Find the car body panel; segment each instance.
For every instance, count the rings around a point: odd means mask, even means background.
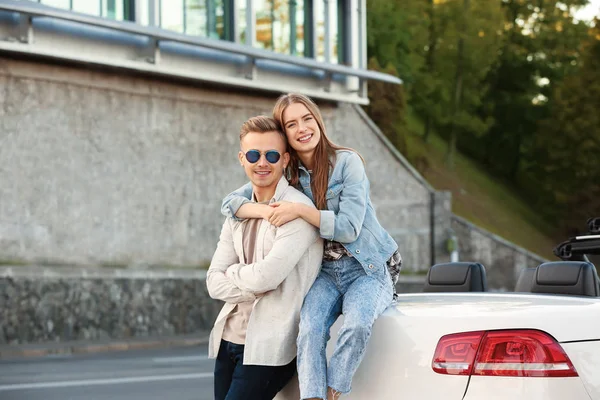
[[[590,399],[581,378],[521,378],[499,377],[472,377],[436,374],[431,365],[436,346],[440,338],[447,334],[470,331],[505,329],[537,329],[547,332],[559,341],[587,340],[600,338],[600,299],[569,296],[558,296],[504,293],[421,293],[400,295],[397,303],[385,311],[375,324],[364,359],[354,378],[352,391],[347,399],[391,399],[396,398],[443,399],[462,399],[466,395],[470,399],[485,398],[486,393],[505,399],[547,398],[552,399]],[[342,316],[332,328],[332,339],[328,344],[328,355],[332,355],[337,331],[343,322]],[[494,389],[494,382],[513,383],[501,385]],[[599,356],[594,362],[599,370],[600,360]],[[485,389],[486,381],[490,381],[490,389]],[[583,379],[593,379],[591,374],[586,375]],[[582,354],[587,347],[581,346]],[[571,392],[574,397],[564,395]],[[479,388],[481,380],[483,387]]]
[[[584,387],[580,379],[576,377],[568,378],[523,378],[505,377],[473,376],[470,381],[466,395],[463,400],[568,400],[590,400],[590,397]]]
[[[469,376],[455,376],[436,374],[431,367],[433,353],[439,339],[438,334],[434,331],[421,330],[417,325],[407,326],[406,321],[401,320],[400,313],[396,308],[389,308],[378,320],[375,325],[363,360],[353,380],[351,393],[344,398],[351,399],[392,399],[396,398],[411,399],[437,399],[458,400],[462,399],[468,383]],[[336,332],[344,321],[341,317],[332,328],[332,333]],[[328,345],[328,355],[332,354],[335,342],[331,339]]]
[[[600,398],[600,341],[594,341],[592,342],[584,342],[562,343],[561,345],[571,360],[592,399],[596,400]]]
[[[354,377],[351,393],[343,398],[352,399],[464,399],[560,399],[590,399],[588,392],[593,394],[591,399],[598,400],[598,383],[593,372],[594,368],[600,374],[600,356],[594,340],[600,340],[600,299],[580,297],[506,293],[420,293],[400,295],[397,303],[391,306],[379,317],[374,326],[364,359]],[[462,332],[499,329],[538,329],[548,333],[560,342],[571,342],[578,341],[583,344],[568,343],[564,346],[575,351],[573,362],[576,369],[582,369],[582,376],[570,378],[523,378],[478,376],[474,377],[439,374],[433,371],[431,364],[438,341],[444,335]],[[333,352],[337,333],[343,322],[343,316],[336,321],[331,331],[332,337],[327,346],[328,358]],[[298,398],[297,396],[277,396],[278,400]],[[581,378],[586,380],[587,392]]]
[[[538,329],[550,333],[558,342],[593,340],[600,340],[600,298],[546,295],[503,293],[464,293],[458,294],[440,293],[438,294],[423,294],[401,295],[395,309],[401,313],[397,316],[403,321],[402,326],[413,326],[417,324],[423,329],[434,330],[442,335],[467,331],[503,329]]]

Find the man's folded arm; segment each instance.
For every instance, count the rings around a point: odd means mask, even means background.
[[[223,225],[218,244],[207,273],[206,283],[209,294],[211,298],[216,299],[235,304],[243,302],[254,301],[256,297],[252,293],[242,290],[229,278],[224,274],[231,265],[239,263],[239,258],[236,253],[233,243],[233,237],[229,219]]]
[[[283,225],[277,229],[273,246],[266,257],[261,261],[246,265],[242,264],[231,265],[226,274],[236,286],[245,291],[257,294],[266,292],[277,288],[289,274],[298,263],[306,251],[319,237],[317,229],[302,219],[298,218]]]

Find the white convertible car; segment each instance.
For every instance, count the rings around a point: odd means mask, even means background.
[[[509,400],[600,400],[600,288],[595,267],[584,254],[598,254],[600,250],[600,234],[574,238],[558,246],[554,252],[566,261],[544,263],[537,267],[524,270],[513,293],[487,293],[485,268],[479,263],[460,263],[440,264],[430,268],[423,293],[400,295],[397,303],[386,310],[375,324],[366,354],[353,382],[352,393],[343,398],[351,399],[488,400],[498,399]],[[275,399],[299,399],[296,390],[291,385]],[[330,355],[343,317],[334,324],[328,350]]]

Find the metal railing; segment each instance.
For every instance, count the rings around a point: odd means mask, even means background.
[[[276,53],[244,45],[226,41],[190,36],[153,27],[147,27],[128,21],[117,21],[70,11],[58,9],[27,1],[3,0],[0,4],[0,10],[17,13],[20,15],[21,21],[20,27],[22,34],[19,40],[25,43],[32,43],[34,34],[32,22],[34,18],[50,18],[97,27],[108,29],[130,34],[148,37],[157,56],[149,58],[149,62],[158,63],[160,59],[158,55],[160,42],[170,42],[183,44],[230,53],[234,55],[242,55],[248,57],[248,64],[255,66],[256,60],[266,60],[309,69],[324,72],[327,80],[331,79],[334,74],[357,78],[361,80],[374,80],[397,84],[401,84],[402,80],[394,76],[380,72],[354,68],[342,65],[319,62],[311,59]],[[247,79],[252,79],[254,74],[247,74]]]

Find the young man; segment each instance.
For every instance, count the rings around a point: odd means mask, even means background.
[[[304,297],[316,278],[322,261],[323,245],[316,228],[299,218],[277,228],[264,219],[235,220],[229,217],[224,223],[217,248],[207,274],[207,285],[210,296],[226,303],[217,318],[209,341],[209,357],[216,358],[214,379],[215,400],[261,400],[272,399],[292,377],[296,370],[296,340],[298,333],[300,311]],[[266,204],[281,201],[300,202],[314,207],[307,197],[289,185],[283,173],[289,161],[286,138],[273,119],[259,115],[246,121],[241,128],[239,160],[253,186],[253,201]]]

